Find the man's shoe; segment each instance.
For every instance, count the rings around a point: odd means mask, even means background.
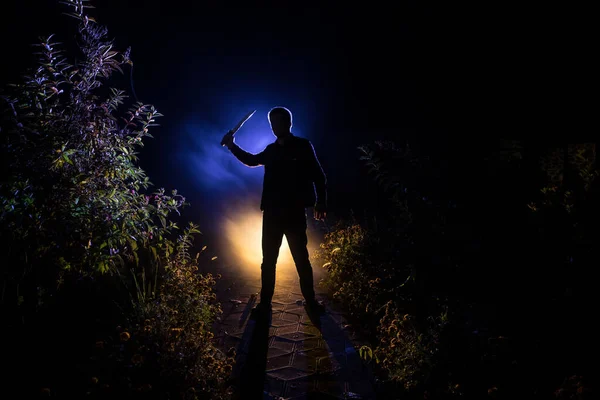
[[[321,315],[325,314],[326,310],[323,304],[315,299],[314,299],[310,301],[304,301],[304,306],[306,307],[307,311],[317,315]]]
[[[258,303],[256,307],[251,310],[251,319],[255,320],[263,318],[266,318],[270,316],[272,309],[272,307],[270,303]]]

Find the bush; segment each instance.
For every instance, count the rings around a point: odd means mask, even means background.
[[[333,298],[342,302],[356,319],[373,318],[373,312],[380,308],[391,298],[395,298],[399,301],[410,299],[411,291],[407,289],[414,277],[413,265],[408,263],[408,259],[403,258],[406,254],[399,251],[400,245],[389,236],[385,237],[382,232],[364,227],[355,221],[346,224],[341,223],[330,232],[326,234],[320,248],[315,251],[314,258],[323,262],[322,266],[328,271],[321,282],[332,294]]]
[[[544,153],[538,149],[524,148],[512,141],[500,153],[481,163],[485,152],[464,155],[470,157],[456,162],[452,171],[432,171],[430,160],[416,154],[410,147],[378,142],[361,148],[363,160],[382,190],[373,194],[377,208],[369,210],[364,220],[341,224],[329,233],[316,256],[330,273],[321,281],[350,313],[356,326],[366,331],[368,343],[360,348],[359,355],[372,365],[381,385],[379,389],[385,398],[480,398],[488,393],[491,398],[538,397],[551,396],[561,376],[578,375],[567,380],[554,394],[560,398],[585,398],[592,390],[582,377],[591,376],[595,359],[587,355],[594,342],[592,325],[594,282],[592,275],[599,253],[592,250],[598,235],[598,184],[593,145],[574,145]],[[540,171],[546,176],[537,197],[531,198],[530,193]],[[492,165],[495,174],[490,176],[469,169]],[[447,179],[459,188],[437,187],[437,182]],[[457,170],[468,176],[462,183],[455,177]],[[539,171],[535,156],[542,154],[543,168]],[[452,160],[440,159],[439,165],[452,164]],[[561,324],[556,325],[554,315],[561,315]]]
[[[60,285],[66,273],[78,276],[127,270],[130,264],[138,262],[143,248],[157,260],[161,253],[173,251],[167,235],[177,226],[166,219],[184,205],[185,199],[174,191],[168,196],[163,188],[149,193],[151,182],[137,163],[137,150],[150,135],[149,130],[160,115],[152,105],[134,103],[124,115],[120,110],[127,98],[124,91],[105,86],[112,74],[131,63],[129,51],[118,52],[107,38],[107,31],[86,14],[87,2],[83,0],[68,0],[67,4],[73,11],[70,15],[79,22],[78,44],[83,60],[75,64],[69,62],[51,36],[40,41],[38,66],[19,84],[11,86],[3,96],[4,104],[1,124],[2,140],[2,157],[6,167],[0,183],[0,242],[8,259],[2,278],[7,289],[4,299],[6,303],[30,304],[29,310],[41,301],[42,290],[48,292]]]
[[[231,387],[229,379],[234,361],[234,351],[224,354],[212,344],[211,324],[221,315],[221,309],[212,290],[215,280],[211,274],[201,275],[197,273],[199,252],[195,258],[190,258],[189,251],[192,244],[192,234],[199,232],[192,224],[179,239],[177,251],[170,261],[156,296],[149,295],[139,286],[138,297],[134,302],[134,311],[125,325],[116,328],[114,335],[97,343],[95,354],[89,367],[92,393],[101,398],[126,397],[135,395],[147,398],[223,399],[231,397]]]
[[[437,365],[439,351],[442,346],[442,336],[448,323],[448,313],[443,311],[440,315],[428,317],[425,324],[418,324],[410,314],[401,315],[395,305],[390,300],[385,307],[385,314],[381,319],[378,331],[380,341],[375,350],[374,354],[381,366],[387,373],[387,378],[394,382],[400,382],[405,390],[412,390],[427,383],[433,371]]]
[[[437,365],[437,358],[448,321],[445,309],[439,316],[421,315],[416,321],[418,294],[415,285],[415,267],[402,258],[407,255],[399,252],[390,237],[384,238],[381,233],[365,228],[355,222],[347,225],[340,225],[325,236],[324,241],[315,254],[316,258],[324,262],[323,266],[329,272],[320,282],[348,312],[350,320],[367,338],[370,345],[364,345],[360,352],[361,357],[369,362],[375,360],[380,379],[397,385],[408,392],[424,385]]]
[[[137,153],[160,114],[152,105],[135,102],[123,113],[128,99],[124,91],[107,86],[113,74],[132,64],[128,51],[118,52],[107,38],[107,30],[88,15],[88,2],[84,0],[66,0],[71,15],[78,23],[77,47],[81,61],[71,64],[51,36],[41,40],[38,66],[19,84],[9,87],[3,97],[3,112],[1,121],[3,174],[0,181],[0,241],[4,256],[2,276],[3,294],[1,316],[12,336],[4,345],[21,347],[24,354],[4,362],[27,368],[27,376],[20,377],[30,388],[44,382],[43,393],[53,393],[56,397],[85,396],[73,375],[87,374],[90,383],[85,393],[99,397],[119,397],[224,399],[230,395],[228,377],[233,362],[232,355],[221,354],[212,344],[211,325],[221,312],[212,290],[216,277],[198,272],[199,254],[194,258],[190,254],[194,235],[200,233],[193,223],[176,238],[178,226],[171,218],[187,204],[175,189],[169,195],[163,188],[150,192],[152,184],[138,163]],[[92,361],[79,346],[89,338],[98,336]],[[113,334],[105,334],[105,325],[120,323],[120,328]],[[114,313],[113,302],[121,312]]]
[[[370,344],[363,347],[359,354],[368,361],[373,360],[382,380],[396,386],[398,392],[408,392],[424,386],[437,366],[438,356],[448,322],[447,311],[436,293],[440,290],[428,276],[437,274],[449,265],[444,262],[434,265],[428,259],[448,260],[438,242],[447,229],[443,222],[443,209],[436,207],[416,184],[418,180],[414,176],[407,181],[398,173],[424,175],[426,160],[421,160],[408,148],[399,148],[390,143],[377,143],[362,148],[364,160],[387,196],[385,201],[377,202],[381,212],[374,215],[372,223],[360,223],[355,220],[341,224],[327,234],[315,256],[329,272],[321,282],[346,309],[355,323],[363,329]]]

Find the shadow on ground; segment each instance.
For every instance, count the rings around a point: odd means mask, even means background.
[[[259,277],[224,276],[216,293],[223,305],[224,316],[214,327],[217,343],[224,350],[236,348],[236,364],[232,376],[236,386],[235,400],[272,399],[288,399],[292,400],[309,399],[375,399],[370,372],[360,359],[356,350],[361,342],[348,327],[345,317],[328,303],[325,293],[317,291],[319,299],[325,301],[327,312],[320,316],[310,315],[301,303],[302,298],[296,273],[293,268],[279,268],[271,317],[255,321],[249,317],[260,287]]]

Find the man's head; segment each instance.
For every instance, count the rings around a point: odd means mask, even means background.
[[[273,132],[276,137],[282,137],[287,135],[290,133],[292,125],[292,114],[290,110],[284,107],[274,107],[269,111],[268,118]]]

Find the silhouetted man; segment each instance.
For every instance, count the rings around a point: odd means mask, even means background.
[[[299,277],[301,290],[305,300],[305,304],[309,311],[320,313],[324,311],[322,306],[316,301],[314,288],[312,268],[307,247],[307,237],[306,208],[314,206],[314,219],[323,220],[326,215],[326,178],[310,141],[291,134],[292,114],[286,107],[274,107],[269,112],[268,117],[273,133],[277,139],[258,154],[248,153],[234,143],[233,135],[229,132],[223,137],[223,142],[240,161],[249,167],[264,166],[265,170],[261,203],[260,207],[263,213],[262,242],[263,261],[261,267],[261,277],[262,285],[259,302],[254,312],[264,316],[270,311],[272,298],[274,293],[276,264],[283,237],[285,234]]]

